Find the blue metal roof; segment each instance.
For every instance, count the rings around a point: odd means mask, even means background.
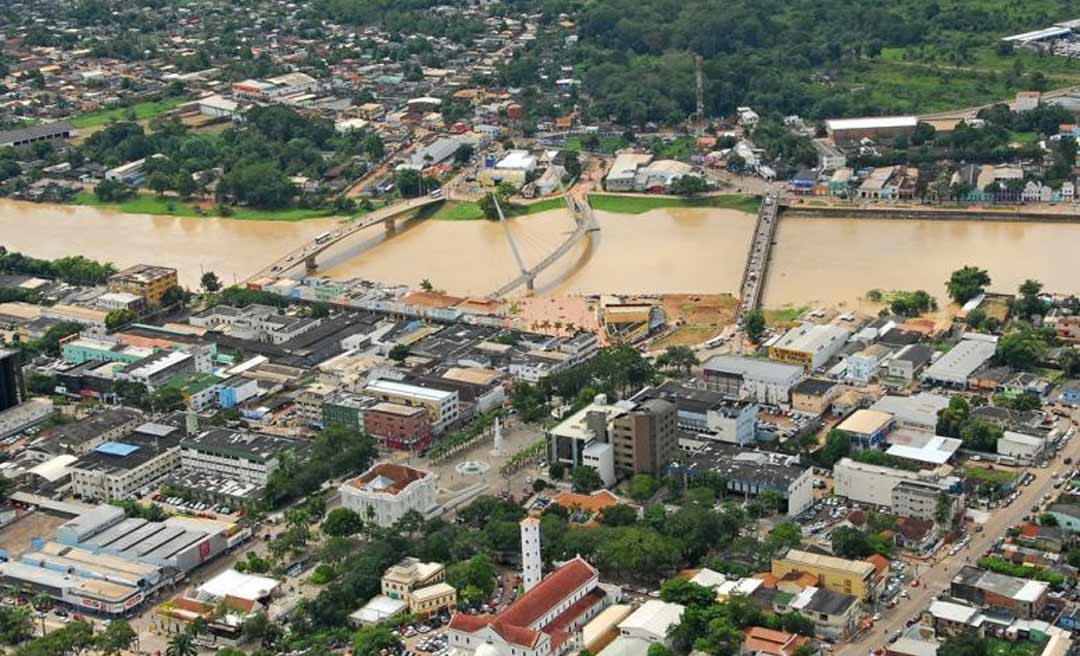
[[[140,446],[117,442],[105,442],[95,448],[95,452],[113,456],[124,457],[130,455],[139,449]]]

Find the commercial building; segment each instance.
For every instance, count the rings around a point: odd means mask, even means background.
[[[997,336],[967,333],[960,342],[927,368],[922,375],[924,380],[941,383],[965,389],[972,374],[992,358],[996,351]]]
[[[668,381],[658,386],[645,388],[631,399],[631,403],[640,403],[650,399],[664,399],[676,405],[678,424],[681,429],[713,440],[743,445],[753,443],[756,438],[756,422],[758,407],[755,402],[729,399],[723,393],[681,385],[673,381]]]
[[[846,372],[847,378],[858,383],[865,384],[877,376],[878,371],[886,357],[893,351],[883,344],[872,344],[860,351],[849,356],[847,360],[847,367]]]
[[[870,601],[876,597],[875,581],[876,571],[874,565],[866,561],[854,561],[841,558],[792,549],[783,557],[772,561],[771,574],[778,578],[782,578],[794,572],[811,574],[818,579],[818,587],[854,597],[862,601]]]
[[[877,117],[846,119],[832,119],[826,120],[826,131],[834,143],[857,141],[864,139],[890,139],[901,135],[910,136],[914,131],[918,122],[917,118],[913,116],[896,116],[892,117]]]
[[[111,340],[77,336],[62,342],[61,349],[61,355],[64,361],[73,364],[81,364],[85,362],[115,362],[134,363],[153,354],[154,350],[146,347],[128,346]]]
[[[889,378],[897,379],[907,382],[911,382],[931,360],[934,352],[930,347],[923,344],[909,344],[905,346],[886,362],[886,373]]]
[[[49,442],[58,445],[64,452],[77,455],[86,454],[104,442],[119,440],[145,422],[141,412],[127,408],[110,408],[78,421],[58,426],[44,433],[43,437]]]
[[[432,473],[403,465],[388,463],[378,463],[359,476],[344,483],[339,488],[343,506],[356,512],[367,521],[374,521],[380,526],[389,527],[411,510],[426,516],[436,509],[436,479]]]
[[[174,634],[189,630],[191,623],[199,619],[206,623],[203,641],[234,646],[244,642],[243,627],[245,620],[261,612],[267,612],[271,602],[281,588],[281,581],[264,576],[237,572],[233,569],[228,569],[203,583],[187,594],[176,598],[159,606],[154,621],[155,628],[166,634]]]
[[[889,509],[895,514],[916,519],[934,519],[934,512],[927,512],[921,499],[930,498],[936,499],[943,494],[959,494],[961,482],[958,478],[935,471],[916,472],[857,462],[849,458],[844,458],[837,462],[833,469],[834,493],[852,501]],[[917,488],[927,491],[921,493]]]
[[[183,351],[158,351],[151,355],[125,366],[117,375],[118,379],[142,384],[146,386],[152,391],[157,388],[165,385],[174,379],[195,373],[197,362],[195,356]]]
[[[364,414],[366,410],[381,402],[376,399],[364,395],[340,391],[324,403],[322,413],[322,426],[327,427],[333,426],[357,430],[364,430]]]
[[[520,596],[503,611],[494,615],[468,615],[458,612],[451,618],[447,632],[450,647],[464,656],[560,656],[574,648],[575,642],[572,637],[586,624],[616,600],[619,591],[600,584],[597,571],[579,556],[562,565],[543,579],[540,583]]]
[[[733,398],[748,398],[759,403],[775,405],[785,404],[790,401],[791,388],[804,376],[804,367],[753,358],[728,355],[719,355],[711,358],[703,364],[703,379],[707,388],[724,394]]]
[[[886,395],[871,405],[870,410],[887,413],[894,417],[898,428],[930,433],[934,433],[937,425],[938,413],[949,405],[949,397],[928,392],[921,392],[911,396]]]
[[[430,417],[425,408],[386,402],[381,402],[365,410],[363,416],[363,425],[365,432],[378,439],[381,444],[388,449],[403,450],[418,452],[426,451],[432,444],[432,427]]]
[[[129,499],[149,492],[152,487],[180,468],[179,444],[179,433],[178,429],[152,424],[144,424],[140,429],[124,437],[122,441],[102,442],[69,466],[73,494],[83,499],[100,501]]]
[[[655,475],[660,473],[673,459],[678,449],[678,431],[676,406],[671,402],[660,399],[652,399],[639,404],[634,409],[614,419],[612,423],[612,443],[614,447],[614,462],[616,470],[624,474],[646,473]]]
[[[791,400],[792,408],[797,411],[817,416],[822,416],[828,412],[834,399],[839,396],[844,387],[834,381],[827,379],[808,378],[797,383],[791,390]]]
[[[767,490],[775,491],[786,503],[788,516],[797,516],[814,504],[812,467],[801,464],[799,456],[794,455],[760,451],[748,451],[736,446],[718,443],[707,439],[683,439],[685,465],[676,463],[668,467],[668,474],[675,476],[685,475],[689,479],[700,477],[709,473],[726,482],[727,491],[746,496],[756,496]]]
[[[646,166],[652,161],[652,155],[645,153],[620,153],[616,157],[604,180],[605,189],[609,191],[620,192],[634,191],[637,173],[639,168]]]
[[[141,264],[130,267],[108,277],[108,289],[113,292],[124,292],[141,296],[149,306],[157,306],[161,304],[162,297],[167,290],[178,285],[177,270],[166,267]]]
[[[25,399],[25,387],[20,356],[17,351],[4,349],[0,349],[0,412],[17,406]]]
[[[330,385],[316,382],[305,386],[296,397],[296,406],[299,411],[300,418],[309,426],[321,426],[323,414],[323,408],[326,402],[336,394],[336,388]]]
[[[445,569],[441,563],[425,563],[413,557],[407,557],[399,563],[387,569],[381,581],[382,595],[392,599],[405,601],[409,613],[422,617],[426,617],[456,606],[456,589],[445,583]]]
[[[951,581],[950,593],[953,597],[967,601],[983,608],[1016,618],[1031,619],[1038,617],[1047,602],[1049,594],[1049,583],[1019,578],[996,573],[965,565]]]
[[[835,427],[836,429],[847,433],[855,443],[864,448],[876,447],[884,442],[886,434],[895,426],[895,420],[893,416],[887,413],[873,410],[858,409]]]
[[[283,344],[319,327],[323,323],[320,319],[292,316],[284,314],[276,307],[258,304],[253,304],[242,308],[223,305],[215,306],[188,318],[191,325],[223,333],[238,339],[253,340],[278,345]]]
[[[365,393],[380,400],[401,405],[423,407],[427,412],[431,422],[431,428],[434,435],[439,435],[459,419],[459,398],[457,392],[428,388],[386,379],[377,379],[366,386]]]
[[[768,348],[769,359],[801,366],[808,371],[821,367],[842,348],[850,336],[850,331],[842,327],[805,322],[789,330]]]
[[[1043,457],[1046,449],[1046,442],[1043,438],[1027,434],[1006,430],[997,443],[997,454],[1004,456],[1011,457],[1023,464],[1029,465],[1036,462]]]
[[[212,428],[196,435],[185,437],[179,441],[180,464],[184,472],[236,481],[243,484],[264,487],[286,453],[301,457],[308,449],[308,442],[296,439],[223,428]]]

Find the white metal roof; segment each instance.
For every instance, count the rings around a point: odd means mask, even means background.
[[[280,582],[272,578],[262,576],[240,573],[233,569],[229,569],[209,580],[199,587],[199,592],[218,598],[229,596],[247,600],[256,600],[268,595],[279,586]]]
[[[830,119],[825,122],[829,131],[840,130],[873,129],[887,128],[910,127],[914,128],[917,124],[917,118],[913,116],[893,116],[889,117],[871,117],[847,119]]]

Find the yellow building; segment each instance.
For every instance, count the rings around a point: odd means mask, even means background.
[[[768,357],[773,360],[802,366],[808,370],[813,370],[823,365],[842,348],[850,335],[850,331],[838,326],[805,322],[788,331],[773,344],[769,346]]]
[[[108,286],[111,292],[124,292],[142,296],[150,306],[159,306],[165,292],[170,288],[178,285],[177,271],[173,268],[139,264],[114,274],[108,278]]]
[[[425,617],[435,614],[445,609],[453,610],[456,606],[456,589],[447,583],[440,583],[412,591],[408,596],[409,612],[412,614]]]
[[[792,549],[783,558],[773,560],[771,574],[779,579],[793,572],[808,573],[818,578],[820,587],[836,592],[853,596],[861,600],[871,599],[874,595],[874,579],[877,571],[871,563],[864,561],[854,561]]]

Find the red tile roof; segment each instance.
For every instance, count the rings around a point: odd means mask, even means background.
[[[364,489],[374,480],[380,476],[392,482],[389,486],[379,491],[395,495],[415,481],[421,480],[430,475],[428,472],[403,465],[391,463],[379,463],[372,467],[365,473],[349,482],[350,485],[358,489]]]
[[[776,656],[790,656],[797,647],[808,642],[808,638],[780,631],[772,630],[760,627],[751,627],[745,631],[744,648],[753,652],[766,653]]]
[[[507,642],[531,648],[535,646],[541,635],[541,631],[549,635],[553,645],[562,644],[570,637],[564,629],[591,607],[602,600],[604,592],[594,590],[573,604],[545,626],[533,628],[535,624],[561,602],[596,576],[596,570],[579,557],[566,563],[543,579],[538,585],[520,597],[499,615],[467,615],[459,612],[454,614],[449,625],[450,629],[468,633],[473,633],[488,626]]]
[[[865,560],[873,565],[879,574],[889,569],[889,560],[878,554],[875,554],[865,559]]]

